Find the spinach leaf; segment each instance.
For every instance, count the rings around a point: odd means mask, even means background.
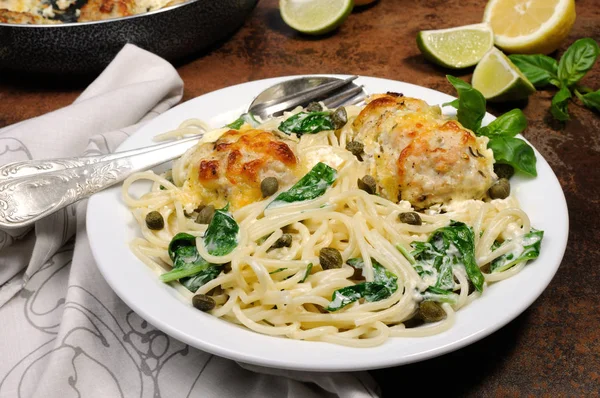
[[[256,127],[260,124],[259,123],[254,117],[251,113],[243,113],[240,117],[233,122],[225,126],[233,129],[238,130],[246,123],[250,125],[252,127]]]
[[[414,267],[421,277],[435,276],[436,280],[432,287],[446,291],[450,291],[454,289],[453,267],[462,266],[475,287],[480,292],[483,288],[484,278],[475,260],[475,248],[473,230],[462,222],[452,221],[449,226],[437,229],[432,234],[426,242],[414,242],[410,245],[415,249],[411,254],[416,260]]]
[[[364,282],[336,290],[333,294],[330,304],[326,309],[329,311],[336,311],[362,298],[370,302],[380,301],[389,297],[398,289],[397,276],[389,271],[375,260],[371,258],[374,274],[374,278],[373,282]],[[364,261],[359,257],[354,259],[349,259],[347,262],[355,268],[362,269],[364,266]]]
[[[171,241],[168,249],[168,253],[173,262],[173,270],[160,276],[161,281],[166,283],[178,280],[187,288],[194,293],[199,287],[218,276],[221,271],[220,266],[209,263],[200,256],[196,248],[195,237],[186,233],[178,233]]]
[[[456,304],[458,300],[458,295],[454,292],[437,288],[430,286],[426,291],[421,294],[424,301],[433,301],[452,304]]]
[[[337,175],[337,171],[324,163],[319,162],[310,171],[288,190],[279,194],[267,207],[276,206],[283,204],[311,200],[323,195],[336,179]]]
[[[238,237],[239,227],[232,215],[228,211],[228,204],[225,208],[216,210],[214,215],[206,231],[203,239],[207,250],[209,254],[217,256],[223,256],[232,252],[238,244]]]
[[[488,143],[488,147],[493,151],[496,162],[501,163],[512,165],[515,169],[532,176],[537,176],[536,165],[536,158],[533,149],[524,141],[518,138],[501,136],[493,136]]]
[[[269,272],[269,274],[275,274],[283,271],[287,269],[288,268],[279,268],[273,271]]]
[[[558,62],[554,59],[548,56],[539,54],[529,55],[514,54],[509,56],[510,59],[536,88],[541,88],[551,84],[557,87],[560,87],[560,82],[558,78]]]
[[[558,66],[558,76],[560,81],[564,87],[570,87],[580,81],[583,77],[593,66],[597,58],[600,53],[600,49],[596,41],[590,38],[584,38],[576,41],[570,46],[560,59]]]
[[[281,123],[278,128],[281,131],[289,135],[290,134],[295,133],[299,136],[303,134],[312,134],[327,130],[335,130],[331,112],[301,112],[290,117]]]
[[[180,279],[180,283],[192,292],[196,292],[199,288],[217,277],[221,273],[222,267],[218,265],[211,264],[211,266],[201,271],[197,274],[187,278]]]
[[[587,108],[597,111],[595,112],[600,112],[600,90],[594,92],[590,92],[585,94],[581,94],[577,89],[575,92],[577,96]]]
[[[304,277],[301,279],[299,283],[304,283],[310,274],[313,267],[313,264],[311,263],[309,263],[306,270]]]
[[[532,260],[538,257],[540,252],[541,242],[543,238],[543,231],[540,231],[532,229],[530,233],[518,238],[520,245],[517,250],[505,254],[492,261],[490,268],[492,273],[505,271],[520,262]],[[510,239],[502,244],[506,244],[512,241]],[[503,245],[494,245],[500,247]]]
[[[551,105],[551,112],[554,117],[558,120],[562,121],[566,121],[570,119],[568,111],[568,101],[572,96],[572,95],[569,89],[565,87],[563,87],[556,93],[552,100]]]
[[[514,109],[497,118],[485,127],[481,127],[476,133],[477,135],[481,135],[489,137],[498,136],[504,136],[513,137],[526,129],[527,125],[527,120],[521,109]]]
[[[459,122],[466,128],[475,132],[479,129],[486,112],[486,101],[484,97],[480,92],[464,81],[451,75],[446,75],[449,82],[454,86],[458,93],[458,104],[457,117]]]

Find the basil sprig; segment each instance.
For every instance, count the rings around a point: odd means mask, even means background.
[[[467,83],[455,77],[448,75],[447,78],[456,89],[460,98],[444,105],[457,106],[457,119],[465,127],[470,129],[478,136],[485,136],[489,138],[488,146],[494,153],[494,157],[497,163],[509,164],[519,171],[532,176],[537,176],[535,152],[524,140],[514,137],[526,129],[527,125],[526,117],[520,109],[514,109],[498,117],[487,126],[481,127],[481,123],[486,111],[486,101],[482,94]]]
[[[569,47],[558,62],[552,58],[541,54],[527,55],[510,55],[509,58],[534,85],[538,89],[544,88],[550,85],[556,86],[559,90],[553,98],[550,111],[554,118],[561,121],[570,120],[568,109],[569,100],[575,95],[587,108],[600,112],[600,90],[596,91],[579,85],[580,81],[592,68],[600,54],[600,48],[595,40],[587,37],[576,41]]]

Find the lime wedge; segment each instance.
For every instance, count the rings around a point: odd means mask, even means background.
[[[515,65],[510,60],[510,59],[499,50],[494,47],[487,53],[484,56],[475,69],[473,74],[472,83],[473,87],[481,92],[487,100],[494,102],[500,102],[524,99],[536,91],[534,87]]]
[[[313,35],[320,35],[332,31],[341,25],[351,12],[354,4],[352,0],[280,0],[280,12],[283,19],[287,25],[300,32]]]
[[[448,68],[457,69],[465,68],[477,64],[486,53],[493,46],[494,38],[493,33],[490,27],[487,23],[476,24],[447,29],[422,31],[417,34],[417,45],[425,57],[429,60],[435,63]]]

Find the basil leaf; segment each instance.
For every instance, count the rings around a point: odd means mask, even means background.
[[[596,41],[590,38],[584,38],[576,41],[570,46],[560,59],[558,67],[558,75],[559,79],[564,86],[570,87],[580,81],[583,77],[593,66],[597,58],[600,53],[600,49]]]
[[[306,270],[304,277],[301,279],[299,283],[304,283],[310,274],[313,267],[313,264],[311,263],[309,263]]]
[[[254,117],[251,113],[243,113],[240,117],[233,122],[225,126],[233,129],[238,130],[246,123],[250,125],[252,127],[256,127],[260,124],[259,123]]]
[[[565,87],[563,87],[556,93],[552,100],[551,107],[551,113],[555,119],[562,121],[566,121],[570,119],[568,111],[568,101],[572,95],[569,89]]]
[[[505,254],[493,260],[490,266],[492,273],[505,271],[520,262],[532,260],[538,257],[540,253],[541,242],[543,238],[544,232],[532,229],[530,233],[524,235],[518,238],[519,242],[519,245],[516,250]],[[507,240],[502,244],[497,247],[500,247],[513,241],[511,240]]]
[[[425,281],[435,278],[434,288],[449,291],[453,290],[455,285],[453,274],[453,268],[459,266],[464,267],[468,277],[479,292],[483,289],[484,278],[476,263],[474,237],[472,229],[462,222],[452,221],[449,226],[440,228],[433,232],[426,242],[414,242],[410,245],[415,249],[411,254],[416,260],[414,268]]]
[[[453,108],[458,109],[459,105],[459,101],[460,100],[456,99],[455,100],[445,103],[442,104],[442,107],[448,106],[455,107]]]
[[[279,194],[266,208],[283,204],[311,200],[323,195],[336,179],[337,175],[337,171],[324,163],[319,162],[303,177],[296,184],[286,191]]]
[[[307,134],[312,134],[326,130],[335,130],[331,112],[301,112],[288,118],[279,125],[278,129],[288,135],[294,133],[298,135]]]
[[[558,79],[558,62],[554,59],[548,56],[539,54],[533,55],[528,55],[515,54],[509,55],[509,59],[515,64],[531,83],[537,88],[541,88],[551,84],[560,87],[560,83]]]
[[[371,258],[374,274],[374,278],[373,282],[364,282],[336,290],[333,294],[330,304],[326,309],[329,311],[336,311],[364,297],[366,301],[373,302],[379,301],[389,297],[398,289],[397,276],[389,271],[375,260]],[[361,269],[365,266],[362,258],[348,259],[348,261],[353,267]]]
[[[479,129],[476,134],[489,137],[498,136],[504,136],[513,137],[526,129],[527,125],[527,120],[521,109],[514,109],[497,118],[488,125]]]
[[[533,149],[524,141],[518,138],[501,136],[494,136],[489,139],[488,148],[492,149],[496,162],[501,163],[508,164],[512,166],[516,169],[526,174],[533,176],[537,176],[536,165],[536,158]]]
[[[206,231],[203,239],[208,253],[215,256],[223,256],[232,252],[238,244],[238,237],[239,227],[232,215],[228,211],[228,205],[225,208],[216,210],[214,215]]]
[[[466,128],[475,132],[479,129],[486,112],[486,100],[480,92],[464,81],[451,75],[446,75],[448,81],[454,86],[458,93],[458,104],[457,117],[459,122]]]
[[[178,280],[189,290],[194,292],[201,286],[218,276],[221,271],[221,266],[209,263],[200,256],[196,247],[196,237],[186,233],[178,233],[171,241],[168,249],[168,253],[173,262],[173,268],[170,272],[160,275],[160,280],[166,283]]]
[[[579,91],[575,91],[577,97],[581,100],[584,105],[590,109],[597,111],[595,112],[600,112],[600,90],[594,92],[590,92],[582,95]]]

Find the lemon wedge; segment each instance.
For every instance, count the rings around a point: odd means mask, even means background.
[[[473,74],[472,83],[473,87],[482,93],[486,100],[493,102],[498,102],[518,100],[524,99],[536,91],[535,88],[516,66],[511,62],[509,58],[494,46],[489,52],[485,54],[475,69]]]
[[[576,19],[575,4],[574,0],[489,0],[484,13],[484,21],[491,24],[494,35],[496,45],[507,52],[531,54],[547,54],[556,50],[568,35]]]

